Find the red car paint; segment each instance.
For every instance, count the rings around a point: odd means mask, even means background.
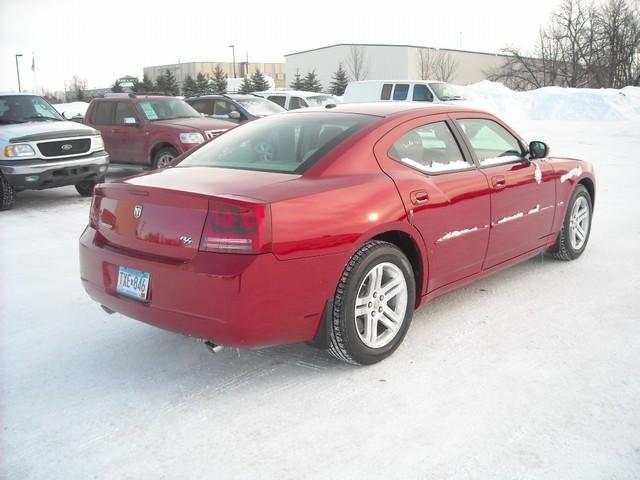
[[[141,101],[150,100],[160,101],[165,100],[182,101],[173,97],[165,97],[149,95],[121,95],[92,100],[85,115],[84,123],[100,131],[105,144],[105,149],[110,155],[111,163],[122,163],[148,166],[153,164],[154,156],[159,149],[166,147],[172,147],[179,156],[199,145],[194,143],[183,143],[180,139],[180,134],[193,132],[200,133],[205,140],[218,136],[225,131],[235,127],[235,123],[218,119],[197,117],[191,118],[178,118],[167,120],[148,121],[139,105]],[[97,123],[94,113],[98,105],[108,103],[116,105],[125,103],[130,106],[132,114],[138,124],[128,125],[118,123],[114,108],[109,120]]]
[[[397,242],[413,261],[419,295],[416,305],[544,251],[556,243],[572,190],[579,182],[585,185],[595,200],[595,181],[591,165],[579,160],[547,158],[435,175],[424,174],[388,157],[389,147],[402,135],[420,125],[445,119],[460,135],[463,154],[469,155],[470,147],[455,123],[456,118],[487,118],[498,122],[526,145],[506,124],[486,113],[453,106],[417,106],[392,103],[340,105],[329,111],[377,115],[381,118],[340,144],[302,175],[203,167],[171,168],[96,187],[91,222],[80,238],[80,263],[82,284],[91,297],[110,309],[162,328],[231,346],[259,346],[312,340],[321,333],[323,315],[349,259],[365,242],[375,237]],[[198,245],[213,202],[227,200],[266,208],[271,236],[266,253],[252,254],[202,252]],[[119,265],[151,273],[149,297],[144,303],[116,294],[116,283]],[[133,208],[142,204],[145,210],[140,219],[134,219]],[[186,246],[177,241],[181,235],[195,240]],[[517,221],[503,221],[514,216]]]

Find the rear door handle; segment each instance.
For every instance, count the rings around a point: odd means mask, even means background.
[[[410,194],[410,198],[412,203],[417,205],[427,203],[429,199],[429,197],[428,193],[424,190],[415,190],[417,191],[412,191]]]
[[[491,178],[493,188],[497,189],[501,189],[505,187],[506,185],[506,181],[505,177],[500,175],[501,176],[495,176]]]
[[[112,131],[112,133],[116,133],[120,132],[120,129],[118,128],[113,128]]]

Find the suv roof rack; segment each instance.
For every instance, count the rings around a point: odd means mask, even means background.
[[[131,93],[127,93],[121,92],[119,93],[105,93],[103,94],[103,98],[126,98],[124,97],[131,98],[135,98],[135,94]]]

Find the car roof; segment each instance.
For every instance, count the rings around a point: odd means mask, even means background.
[[[250,94],[209,94],[203,95],[198,96],[190,97],[184,100],[208,99],[232,99],[230,100],[239,99],[257,99],[264,100],[264,98],[262,97]]]
[[[321,92],[298,91],[296,90],[278,90],[274,91],[266,91],[254,92],[258,95],[293,95],[305,98],[313,96],[333,96],[333,95]]]
[[[324,107],[317,107],[294,110],[289,113],[308,112],[314,111],[318,112],[322,111],[371,115],[383,117],[388,117],[405,113],[414,113],[422,111],[427,115],[443,114],[457,112],[468,112],[487,113],[480,110],[461,106],[445,104],[438,104],[419,102],[379,101],[381,102],[338,104],[330,108]]]

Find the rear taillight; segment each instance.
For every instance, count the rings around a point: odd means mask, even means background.
[[[209,208],[200,244],[200,251],[230,253],[255,254],[269,252],[271,248],[271,222],[269,205],[247,201],[228,200],[222,201],[212,199],[209,203]]]
[[[95,229],[99,228],[98,227],[100,211],[100,205],[102,197],[95,195],[92,198],[91,206],[90,208],[89,225]]]

